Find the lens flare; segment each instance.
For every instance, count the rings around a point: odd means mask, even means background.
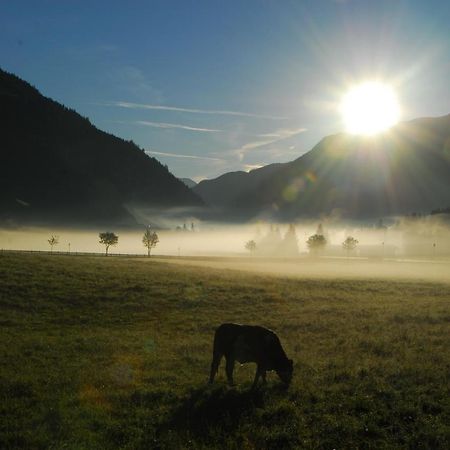
[[[343,98],[341,103],[340,110],[347,132],[354,134],[374,135],[387,129],[396,124],[400,117],[400,107],[394,90],[389,86],[380,82],[366,82],[351,89]]]

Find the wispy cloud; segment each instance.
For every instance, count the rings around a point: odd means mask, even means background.
[[[285,117],[275,116],[241,112],[237,111],[221,110],[209,110],[169,106],[150,104],[144,104],[121,101],[114,102],[108,102],[104,104],[107,106],[112,106],[133,109],[159,110],[191,113],[198,114],[228,115],[234,116],[249,117],[269,119],[276,120],[285,120],[289,118]]]
[[[215,129],[203,128],[193,127],[185,125],[169,123],[158,122],[144,121],[137,121],[133,123],[140,125],[148,126],[152,127],[166,129],[179,129],[191,131],[202,132],[214,133],[218,132],[222,132],[224,130]]]
[[[203,160],[220,161],[220,162],[224,161],[223,159],[211,157],[192,155],[179,154],[173,153],[165,152],[150,150],[145,150],[145,153],[152,155],[163,156],[168,157],[181,158],[196,159]]]
[[[134,98],[145,98],[146,101],[153,102],[164,102],[164,97],[162,91],[154,86],[152,82],[142,70],[134,66],[128,65],[118,67],[110,72],[108,75],[109,80],[115,84],[118,95]]]
[[[306,131],[306,128],[302,128],[290,129],[280,129],[272,133],[261,135],[258,137],[264,138],[255,141],[249,142],[236,149],[231,150],[231,153],[238,155],[241,162],[246,153],[252,150],[268,145],[275,143],[280,141],[294,136]]]

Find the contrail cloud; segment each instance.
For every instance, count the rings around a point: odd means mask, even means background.
[[[205,157],[193,155],[189,155],[172,153],[164,152],[149,150],[145,150],[145,153],[152,155],[171,157],[178,158],[198,159],[203,160],[220,161],[220,162],[224,161],[223,159],[210,157]]]
[[[137,121],[133,123],[140,125],[148,126],[152,127],[164,129],[178,129],[190,131],[203,132],[214,133],[221,132],[224,130],[204,128],[193,127],[185,125],[169,123],[158,122],[144,121]]]
[[[225,115],[258,118],[276,120],[284,120],[289,119],[285,117],[266,115],[262,115],[258,114],[235,111],[223,110],[208,110],[188,108],[169,106],[146,104],[133,103],[131,102],[118,101],[116,102],[110,102],[105,104],[108,106],[112,106],[133,109],[158,110],[190,113],[199,114],[221,115]]]
[[[242,160],[245,154],[250,151],[267,145],[276,143],[283,140],[295,136],[308,130],[302,127],[301,128],[291,129],[281,129],[274,132],[258,136],[263,139],[247,143],[236,149],[231,150],[231,154],[237,154],[240,160]]]

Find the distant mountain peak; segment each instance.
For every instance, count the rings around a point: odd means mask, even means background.
[[[352,218],[376,217],[409,213],[416,211],[426,212],[448,206],[450,201],[450,114],[442,117],[417,119],[400,123],[386,132],[370,137],[341,133],[325,137],[308,152],[289,163],[269,165],[251,172],[229,172],[215,179],[202,181],[193,190],[224,217],[246,219],[264,217],[280,220],[292,220],[303,217],[315,217],[332,214]]]
[[[189,178],[179,178],[179,180],[183,182],[188,188],[192,188],[196,186],[198,184],[195,181]]]

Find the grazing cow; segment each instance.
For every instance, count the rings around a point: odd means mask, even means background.
[[[214,379],[219,367],[222,356],[225,356],[226,362],[226,373],[229,385],[234,385],[233,378],[234,363],[237,361],[241,363],[254,362],[257,364],[257,368],[252,388],[256,387],[260,376],[265,384],[266,380],[266,371],[275,370],[280,379],[288,386],[291,382],[293,371],[293,361],[287,357],[282,347],[278,336],[272,331],[266,328],[260,326],[242,325],[230,323],[226,323],[219,326],[214,335],[213,357],[211,368],[209,383],[213,383]]]

